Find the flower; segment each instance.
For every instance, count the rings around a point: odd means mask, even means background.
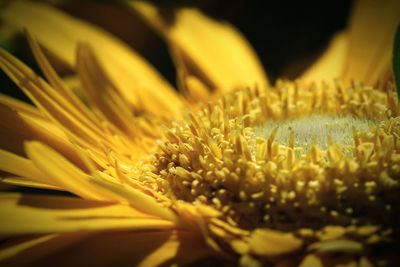
[[[6,238],[0,252],[1,263],[5,265],[44,265],[55,261],[66,266],[78,264],[155,266],[165,264],[190,264],[202,259],[212,258],[244,266],[278,265],[283,266],[326,266],[345,264],[357,266],[388,265],[398,263],[399,233],[400,125],[400,107],[392,85],[387,83],[388,61],[387,53],[377,61],[376,56],[387,43],[400,14],[391,4],[377,10],[372,2],[356,6],[348,40],[345,32],[335,39],[327,53],[297,82],[279,81],[272,87],[248,44],[231,26],[216,22],[194,9],[178,9],[174,25],[165,21],[154,6],[143,2],[127,2],[131,7],[142,15],[167,41],[178,68],[179,86],[186,98],[178,95],[143,59],[105,32],[39,3],[19,1],[6,6],[2,19],[13,27],[26,27],[26,35],[35,57],[48,82],[43,80],[16,58],[4,51],[0,51],[0,66],[34,102],[35,107],[5,96],[1,96],[2,135],[0,155],[0,169],[6,174],[3,183],[69,192],[76,196],[1,192],[0,234]],[[39,43],[57,57],[75,69],[81,83],[77,90],[85,102],[72,93],[50,64]],[[368,43],[368,49],[360,51],[355,36],[364,30],[364,22],[383,14],[387,32],[375,27],[379,46]],[[349,82],[349,77],[360,78],[362,82]],[[349,57],[344,53],[349,46]],[[343,80],[332,80],[339,75]]]

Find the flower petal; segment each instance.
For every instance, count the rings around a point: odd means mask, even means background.
[[[141,263],[137,265],[141,267],[152,266],[160,266],[169,262],[172,263],[179,263],[179,265],[187,265],[190,263],[205,257],[210,256],[210,250],[198,234],[194,232],[181,232],[175,232],[169,237],[168,241],[163,244],[156,249],[146,254],[146,256],[139,262]]]
[[[128,103],[124,99],[109,80],[106,74],[99,64],[88,44],[79,44],[77,52],[77,71],[80,77],[86,93],[92,104],[96,106],[109,121],[114,124],[122,130],[130,134],[137,127],[131,123],[134,119]]]
[[[294,252],[298,250],[302,247],[302,243],[301,239],[296,238],[290,234],[268,229],[255,229],[252,233],[249,243],[250,245],[250,249],[254,254],[262,256],[269,258],[273,258],[286,255]]]
[[[39,237],[33,238],[27,241],[15,244],[16,245],[9,246],[5,249],[1,249],[0,252],[0,262],[3,261],[8,258],[15,256],[22,251],[39,244],[43,242],[45,242],[55,237],[57,235],[55,234],[51,234],[47,235],[44,235]]]
[[[34,141],[28,142],[25,144],[27,156],[31,159],[38,169],[46,175],[49,184],[57,186],[82,197],[87,199],[102,200],[107,200],[107,196],[105,196],[103,192],[100,192],[89,183],[90,176],[88,175],[68,161],[55,151],[41,143]],[[109,199],[111,202],[113,199]]]
[[[357,1],[353,13],[350,23],[349,40],[349,48],[347,60],[343,74],[344,79],[348,80],[353,79],[363,81],[365,84],[372,85],[379,81],[379,78],[386,74],[391,67],[392,46],[395,30],[400,20],[400,2],[396,0],[380,1],[367,0],[363,1]]]
[[[71,106],[64,97],[48,85],[45,81],[41,79],[29,68],[17,59],[5,51],[0,50],[0,66],[16,84],[18,84],[20,87],[43,112],[51,118],[53,117],[58,123],[65,125],[67,129],[78,131],[81,135],[96,139],[96,134],[101,134],[101,130],[97,129],[80,114],[75,107]]]
[[[139,191],[114,182],[105,180],[100,176],[91,176],[85,173],[69,162],[55,151],[48,147],[38,142],[32,142],[26,143],[26,150],[29,157],[39,169],[49,177],[49,183],[65,189],[82,197],[88,199],[107,201],[115,201],[130,205],[137,209],[152,215],[172,221],[177,221],[176,217],[172,211],[158,203],[155,199]]]
[[[37,168],[31,160],[27,159],[6,151],[0,149],[0,170],[9,173],[30,179],[36,182],[51,185],[55,185],[48,182],[46,175],[42,171]]]
[[[125,137],[123,146],[114,141],[116,134],[120,132],[111,131],[107,128],[94,123],[75,107],[59,90],[55,90],[39,77],[28,67],[20,61],[5,51],[0,49],[0,66],[8,75],[27,95],[43,113],[61,129],[67,136],[80,145],[85,148],[89,148],[92,152],[103,153],[101,146],[102,145],[112,149],[118,148],[121,153],[131,154],[136,152],[136,146],[131,143]]]
[[[341,77],[345,61],[347,55],[348,45],[348,34],[345,32],[341,32],[333,37],[327,49],[324,53],[306,72],[301,75],[300,79],[307,83],[322,81],[331,81],[334,79]]]
[[[80,266],[120,266],[124,267],[139,266],[168,266],[174,263],[180,266],[186,266],[198,259],[209,255],[209,250],[198,238],[195,233],[175,231],[171,231],[119,232],[114,231],[110,232],[98,233],[94,235],[81,237],[81,234],[76,233],[72,234],[61,234],[54,238],[31,247],[5,262],[0,262],[5,266],[24,266],[31,262],[35,266],[50,266],[57,262],[57,266],[75,266],[78,262]],[[54,245],[57,249],[52,249]],[[50,249],[50,253],[45,252]],[[157,254],[158,258],[154,258]]]
[[[313,254],[309,254],[303,259],[299,266],[300,267],[322,267],[324,266],[321,259],[315,255]]]
[[[6,95],[0,94],[0,104],[7,106],[24,114],[28,114],[33,116],[38,117],[45,119],[45,117],[35,106],[28,104],[27,103],[14,98]]]
[[[90,182],[101,188],[103,188],[109,192],[112,192],[116,195],[122,198],[127,200],[129,204],[137,209],[159,217],[168,220],[172,221],[177,222],[178,218],[172,211],[165,207],[155,201],[155,199],[135,189],[100,179],[91,179]]]
[[[61,96],[67,100],[69,104],[75,108],[78,112],[84,114],[84,117],[92,123],[96,125],[98,123],[96,118],[89,111],[77,97],[73,94],[72,94],[70,89],[66,87],[66,86],[62,80],[58,75],[49,62],[43,52],[36,40],[35,40],[27,30],[25,30],[25,34],[35,58],[41,69],[51,85],[59,92]]]
[[[53,234],[42,235],[31,237],[16,238],[18,240],[11,239],[11,245],[10,242],[4,242],[4,247],[0,249],[0,264],[4,266],[26,266],[40,259],[56,252],[62,249],[65,249],[70,246],[83,239],[87,238],[91,234],[79,232],[81,233]]]
[[[10,235],[36,233],[53,233],[83,231],[89,231],[118,229],[125,230],[130,229],[134,230],[153,229],[168,229],[173,227],[172,223],[143,213],[124,205],[97,202],[68,197],[22,195],[14,193],[1,193],[0,198],[1,209],[0,218],[0,235]]]
[[[2,18],[6,24],[19,29],[23,27],[28,29],[39,41],[43,45],[55,55],[63,60],[71,66],[75,66],[75,51],[76,47],[79,42],[87,42],[91,44],[110,77],[127,100],[131,102],[135,106],[143,104],[147,109],[158,114],[162,111],[178,114],[183,106],[181,100],[170,85],[139,55],[135,53],[115,37],[101,29],[72,17],[56,9],[41,3],[36,3],[25,1],[10,2],[2,11]]]
[[[243,36],[229,24],[215,21],[195,9],[187,8],[176,10],[174,23],[170,23],[163,18],[155,6],[143,1],[126,1],[132,8],[137,11],[153,26],[163,35],[170,46],[179,68],[185,69],[188,74],[196,77],[212,89],[223,91],[221,92],[232,90],[240,86],[252,86],[257,85],[262,87],[268,84],[267,78],[259,61],[255,53]]]
[[[51,190],[63,191],[63,189],[50,185],[43,183],[35,181],[21,177],[13,177],[12,176],[8,177],[0,178],[1,182],[11,185],[26,187]]]
[[[16,100],[12,102],[6,101],[6,105],[2,104],[4,98],[0,94],[0,117],[2,118],[0,121],[0,148],[4,149],[13,153],[20,155],[26,155],[22,144],[26,140],[30,140],[34,139],[45,143],[55,149],[79,167],[85,169],[85,167],[78,157],[66,135],[53,123],[39,113],[27,111],[23,108],[19,107],[20,102]]]

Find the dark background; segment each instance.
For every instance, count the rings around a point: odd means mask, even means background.
[[[240,30],[253,46],[269,76],[272,81],[279,77],[294,79],[323,52],[332,35],[346,26],[348,17],[352,6],[352,1],[345,0],[325,1],[257,1],[234,0],[230,1],[202,0],[164,0],[162,1],[153,1],[169,9],[179,6],[194,6],[200,8],[212,17],[228,21]],[[86,1],[47,1],[58,3],[59,7],[72,15],[101,26],[122,39],[146,58],[173,84],[175,84],[175,70],[165,45],[143,22],[140,18],[125,8],[116,1]],[[24,39],[21,37],[11,40],[2,41],[2,46],[9,50],[35,69],[38,70]],[[21,98],[23,97],[19,90],[1,72],[0,76],[1,92]],[[65,69],[59,69],[61,75],[71,74],[71,70]]]

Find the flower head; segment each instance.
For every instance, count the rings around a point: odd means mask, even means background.
[[[62,257],[63,264],[84,263],[153,266],[176,263],[187,264],[206,258],[247,266],[329,266],[341,263],[364,266],[400,263],[393,251],[399,248],[400,144],[400,106],[392,84],[387,82],[387,59],[382,59],[374,70],[361,71],[358,60],[346,60],[343,56],[347,40],[342,34],[332,43],[332,47],[298,82],[279,81],[272,87],[250,47],[231,26],[214,21],[193,8],[176,11],[176,24],[170,24],[157,12],[157,8],[144,2],[127,2],[167,40],[178,68],[179,86],[186,98],[175,93],[164,79],[140,57],[111,36],[45,5],[22,1],[10,4],[5,10],[4,20],[14,27],[24,26],[31,49],[47,80],[42,79],[20,61],[5,51],[0,50],[0,66],[34,102],[35,107],[4,96],[0,98],[3,131],[0,154],[0,168],[5,174],[3,183],[69,192],[74,195],[59,196],[1,193],[0,233],[11,237],[24,235],[26,239],[8,239],[0,253],[1,263],[18,265],[31,264],[42,265]],[[76,96],[52,67],[39,43],[75,69],[80,82]],[[367,7],[360,5],[355,12],[355,18],[369,15]],[[349,75],[359,78],[366,73],[372,75],[359,82],[348,82]],[[96,259],[81,256],[81,251],[102,254]],[[58,26],[48,27],[48,20],[64,29],[66,35],[58,33]],[[392,12],[397,24],[399,14],[397,10]],[[358,32],[360,27],[356,18],[353,26]],[[341,71],[346,70],[337,80],[332,79]],[[393,18],[384,23],[393,27]],[[382,32],[383,40],[392,33]],[[323,83],[319,78],[330,78]]]

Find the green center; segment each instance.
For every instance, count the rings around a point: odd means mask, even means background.
[[[372,120],[350,116],[337,116],[313,114],[309,116],[279,121],[266,121],[263,125],[256,127],[254,133],[256,137],[268,138],[273,130],[277,127],[277,131],[275,141],[283,145],[287,145],[292,131],[294,134],[296,147],[301,147],[303,153],[308,152],[311,144],[315,143],[322,149],[327,149],[329,136],[335,143],[337,143],[344,147],[350,146],[354,144],[353,133],[353,128],[357,131],[365,131],[377,125],[377,122]]]

